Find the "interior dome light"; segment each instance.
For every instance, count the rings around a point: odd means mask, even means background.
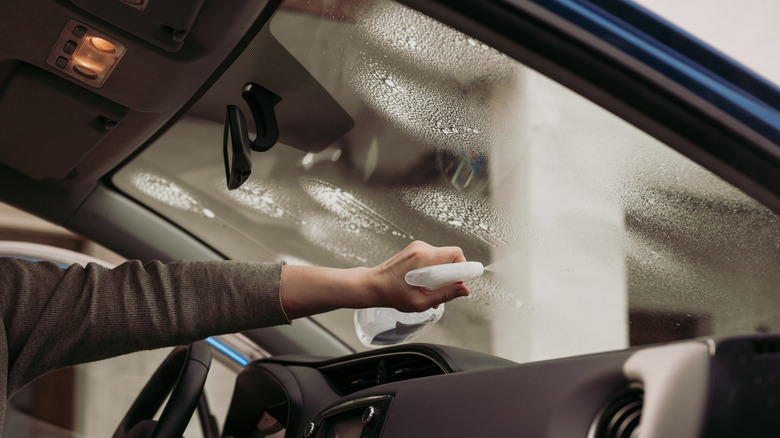
[[[48,64],[66,74],[94,87],[101,87],[126,52],[126,47],[119,41],[83,23],[71,19],[62,31],[48,58]]]
[[[93,80],[98,78],[99,74],[90,68],[80,64],[74,64],[73,67],[74,71],[80,75],[88,79]]]
[[[96,37],[91,37],[90,40],[90,44],[96,49],[101,52],[109,54],[116,54],[117,50],[116,46],[110,42],[102,38]]]

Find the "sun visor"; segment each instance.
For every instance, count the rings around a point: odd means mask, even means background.
[[[248,82],[257,83],[281,98],[274,108],[278,126],[280,143],[309,152],[319,152],[346,134],[354,125],[352,118],[328,92],[271,34],[266,27],[254,39],[242,54],[187,114],[190,116],[204,118],[220,123],[224,122],[226,105],[238,105],[244,107],[244,112],[250,113],[241,96],[242,90]],[[258,58],[274,64],[258,62]],[[249,129],[255,129],[251,123]]]
[[[128,32],[142,39],[166,50],[173,52],[178,51],[182,46],[202,7],[204,0],[71,0],[73,4],[105,21],[123,29]]]
[[[34,179],[52,178],[62,179],[106,136],[127,113],[127,109],[53,74],[27,64],[20,64],[9,77],[0,93],[0,130],[4,137],[4,144],[0,151],[0,162]]]

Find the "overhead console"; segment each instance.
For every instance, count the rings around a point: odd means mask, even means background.
[[[0,49],[0,128],[4,134],[4,142],[0,150],[0,200],[19,206],[32,197],[41,200],[34,205],[25,204],[30,211],[59,224],[71,217],[100,179],[163,129],[182,109],[195,100],[262,27],[279,4],[281,0],[227,0],[216,2],[197,0],[14,0],[0,6],[0,33],[6,42]],[[233,95],[240,96],[240,87]]]
[[[103,20],[113,24],[141,39],[169,51],[179,51],[197,18],[204,0],[70,0],[77,6]]]
[[[326,438],[400,438],[442,436],[502,436],[628,438],[761,436],[780,428],[777,398],[780,386],[780,336],[760,335],[717,339],[702,339],[536,363],[517,364],[490,356],[447,347],[418,344],[394,347],[327,360],[301,357],[276,357],[253,362],[239,375],[222,436],[245,437],[286,429],[285,437]]]

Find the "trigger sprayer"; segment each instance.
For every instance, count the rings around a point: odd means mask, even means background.
[[[484,272],[484,266],[479,262],[467,261],[469,262],[463,262],[434,265],[410,271],[405,276],[405,280],[407,284],[414,286],[422,287],[428,290],[434,290],[457,282],[464,281],[481,276]]]
[[[440,319],[444,311],[444,304],[440,304],[437,309],[431,308],[424,312],[410,313],[401,312],[391,308],[373,308],[356,310],[354,318],[356,332],[360,340],[364,345],[374,347],[386,345],[392,345],[410,341],[419,335],[424,328]],[[475,278],[484,274],[484,266],[478,262],[458,262],[430,266],[410,271],[405,276],[405,281],[412,286],[422,287],[428,290],[435,290],[450,284]]]

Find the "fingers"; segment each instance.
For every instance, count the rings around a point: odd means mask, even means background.
[[[463,282],[459,282],[454,284],[443,287],[434,291],[430,291],[423,288],[417,288],[420,295],[425,297],[418,305],[419,307],[417,311],[423,311],[429,308],[437,308],[442,304],[446,303],[460,297],[465,297],[471,294],[468,287],[463,284]]]
[[[369,289],[374,291],[376,301],[380,307],[393,307],[402,311],[424,311],[430,308],[452,300],[458,297],[467,296],[470,292],[468,288],[461,283],[451,284],[433,291],[408,285],[404,279],[407,272],[427,266],[467,261],[462,251],[458,246],[436,247],[421,241],[416,241],[411,243],[402,251],[382,264],[370,270],[373,274],[370,281],[374,286]]]
[[[454,263],[459,262],[465,262],[467,261],[460,247],[450,246],[452,247],[444,247],[440,249],[453,259],[450,261]]]
[[[470,292],[469,288],[465,286],[462,282],[460,282],[445,287],[441,289],[441,295],[442,303],[447,302],[459,297],[464,297],[469,296]]]
[[[458,262],[465,262],[466,259],[460,247],[454,246],[440,247],[436,247],[421,241],[414,241],[396,256],[387,262],[398,262],[405,259],[412,266],[416,268],[439,264]]]

